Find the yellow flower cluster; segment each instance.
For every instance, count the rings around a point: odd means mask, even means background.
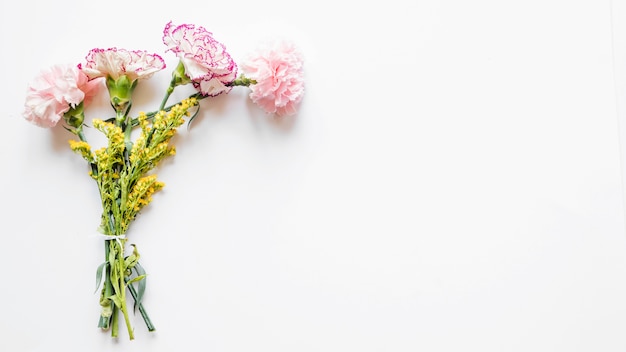
[[[122,209],[122,227],[124,231],[130,223],[142,209],[152,201],[152,195],[156,192],[162,189],[165,185],[163,182],[157,181],[157,175],[150,175],[140,178],[134,185]]]
[[[169,146],[170,139],[175,135],[177,128],[184,123],[184,116],[189,116],[189,109],[198,104],[196,98],[184,99],[180,104],[173,107],[169,112],[161,111],[154,116],[151,127],[144,112],[139,114],[138,120],[141,130],[141,134],[135,141],[130,152],[129,159],[131,163],[139,174],[143,174],[154,167],[167,156],[175,155],[176,152],[174,147]]]
[[[69,141],[71,149],[90,163],[92,167],[90,174],[98,183],[103,207],[103,214],[101,227],[108,235],[117,235],[125,233],[131,222],[143,208],[151,202],[153,194],[164,187],[164,183],[157,181],[157,175],[147,175],[162,159],[175,154],[175,148],[169,145],[171,138],[175,135],[177,128],[184,123],[184,117],[189,115],[189,109],[198,104],[197,99],[189,98],[171,108],[168,112],[161,111],[152,116],[152,123],[145,113],[140,113],[137,119],[141,132],[132,145],[120,126],[115,124],[98,119],[93,119],[93,126],[105,135],[108,141],[107,146],[92,152],[91,146],[84,141]],[[117,220],[111,223],[110,215]],[[131,150],[126,150],[127,144]]]
[[[103,133],[107,137],[108,143],[107,148],[111,154],[121,154],[124,149],[124,134],[121,127],[115,125],[109,122],[106,122],[99,119],[94,119],[93,124],[95,128]]]
[[[92,153],[90,145],[87,142],[81,141],[70,140],[69,142],[71,150],[81,155],[84,159],[90,163],[94,163],[94,156]]]
[[[93,124],[95,128],[104,133],[108,140],[108,146],[95,151],[95,163],[97,164],[98,174],[101,177],[112,177],[116,170],[116,165],[123,164],[124,140],[124,135],[121,128],[111,123],[97,119],[93,119]]]

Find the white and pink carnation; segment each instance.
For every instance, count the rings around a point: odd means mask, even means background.
[[[97,92],[101,85],[101,80],[91,80],[74,65],[55,65],[48,69],[41,71],[39,75],[35,78],[28,88],[23,115],[25,119],[38,126],[47,128],[54,127],[69,109],[81,103],[87,105]]]
[[[253,53],[240,65],[245,76],[256,81],[258,83],[250,85],[250,99],[268,113],[274,113],[279,116],[295,114],[304,94],[304,82],[303,59],[301,54],[292,43],[283,41],[271,43]]]
[[[215,96],[228,91],[232,88],[228,85],[233,82],[237,75],[237,65],[228,53],[224,45],[214,39],[212,33],[202,27],[191,24],[185,24],[176,26],[169,22],[164,29],[163,43],[168,47],[167,51],[173,52],[181,61],[184,66],[186,75],[191,79],[195,87],[204,95]]]
[[[86,62],[84,65],[80,64],[79,67],[91,80],[98,77],[110,77],[116,80],[122,75],[126,75],[132,81],[139,79],[145,79],[149,78],[155,73],[166,67],[164,60],[158,54],[151,54],[145,51],[137,50],[131,51],[123,49],[114,48],[104,49],[95,48],[90,51],[86,57]]]

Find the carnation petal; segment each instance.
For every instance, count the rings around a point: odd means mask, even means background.
[[[78,66],[90,79],[101,77],[109,77],[116,79],[123,75],[128,76],[131,80],[144,79],[148,79],[155,73],[166,67],[164,60],[158,54],[151,54],[145,51],[137,50],[131,51],[123,49],[114,48],[104,49],[95,48],[90,51],[86,57],[86,63]]]
[[[233,88],[228,86],[227,86],[218,79],[216,78],[206,80],[202,80],[198,82],[193,82],[196,86],[201,92],[203,94],[207,96],[216,96],[222,93],[228,92]]]

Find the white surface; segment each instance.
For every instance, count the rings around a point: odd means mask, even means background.
[[[115,1],[98,4],[81,1],[26,1],[0,5],[3,54],[0,58],[5,129],[1,142],[2,225],[0,350],[7,351],[455,351],[624,351],[626,347],[626,256],[616,101],[624,84],[623,61],[617,61],[614,78],[611,25],[624,29],[626,12],[611,13],[611,1],[388,1],[354,7],[347,2],[305,3],[266,1],[162,3],[158,6]],[[177,141],[178,154],[158,171],[166,186],[128,233],[139,248],[149,278],[145,304],[158,330],[148,334],[139,316],[133,318],[137,340],[129,342],[122,328],[117,342],[96,328],[98,312],[94,273],[104,249],[92,234],[99,223],[99,196],[82,160],[67,148],[68,132],[38,129],[20,118],[26,85],[40,69],[56,63],[80,62],[90,48],[115,46],[163,53],[161,30],[169,20],[206,26],[238,61],[261,39],[281,36],[295,40],[305,53],[307,93],[299,115],[289,123],[273,124],[248,101],[243,88],[203,104],[204,111],[190,131],[182,131]],[[158,101],[176,62],[170,53],[163,55],[170,67],[139,88],[144,99]],[[88,110],[89,118],[109,110]]]

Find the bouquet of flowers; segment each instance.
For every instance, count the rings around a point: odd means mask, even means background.
[[[39,127],[52,128],[62,121],[65,129],[76,137],[69,141],[70,148],[87,162],[89,176],[96,182],[101,200],[102,212],[98,230],[104,241],[104,261],[95,272],[101,310],[98,327],[110,331],[113,338],[118,336],[119,320],[123,318],[130,340],[135,338],[129,318],[128,292],[134,301],[133,309],[139,311],[149,331],[155,329],[142,302],[146,286],[146,272],[139,262],[140,256],[136,246],[132,244],[126,249],[128,228],[144,207],[151,202],[153,194],[165,186],[153,172],[164,159],[175,154],[175,148],[170,141],[185,120],[189,124],[200,111],[200,100],[230,92],[235,87],[245,87],[250,90],[249,98],[267,113],[278,116],[294,114],[304,94],[303,60],[301,55],[293,44],[286,42],[276,42],[253,52],[238,66],[223,44],[214,39],[213,34],[202,27],[191,24],[175,25],[170,22],[165,27],[162,39],[167,49],[178,58],[178,64],[172,71],[171,81],[158,108],[148,112],[133,113],[133,93],[138,85],[166,67],[164,59],[155,53],[117,48],[92,49],[82,63],[71,65],[56,65],[40,73],[28,88],[23,117]],[[85,109],[105,85],[115,116],[105,119],[92,119],[89,126],[85,120]],[[84,129],[92,127],[106,136],[106,145],[94,150],[85,135]],[[175,87],[192,84],[195,93],[173,104],[167,104]]]

